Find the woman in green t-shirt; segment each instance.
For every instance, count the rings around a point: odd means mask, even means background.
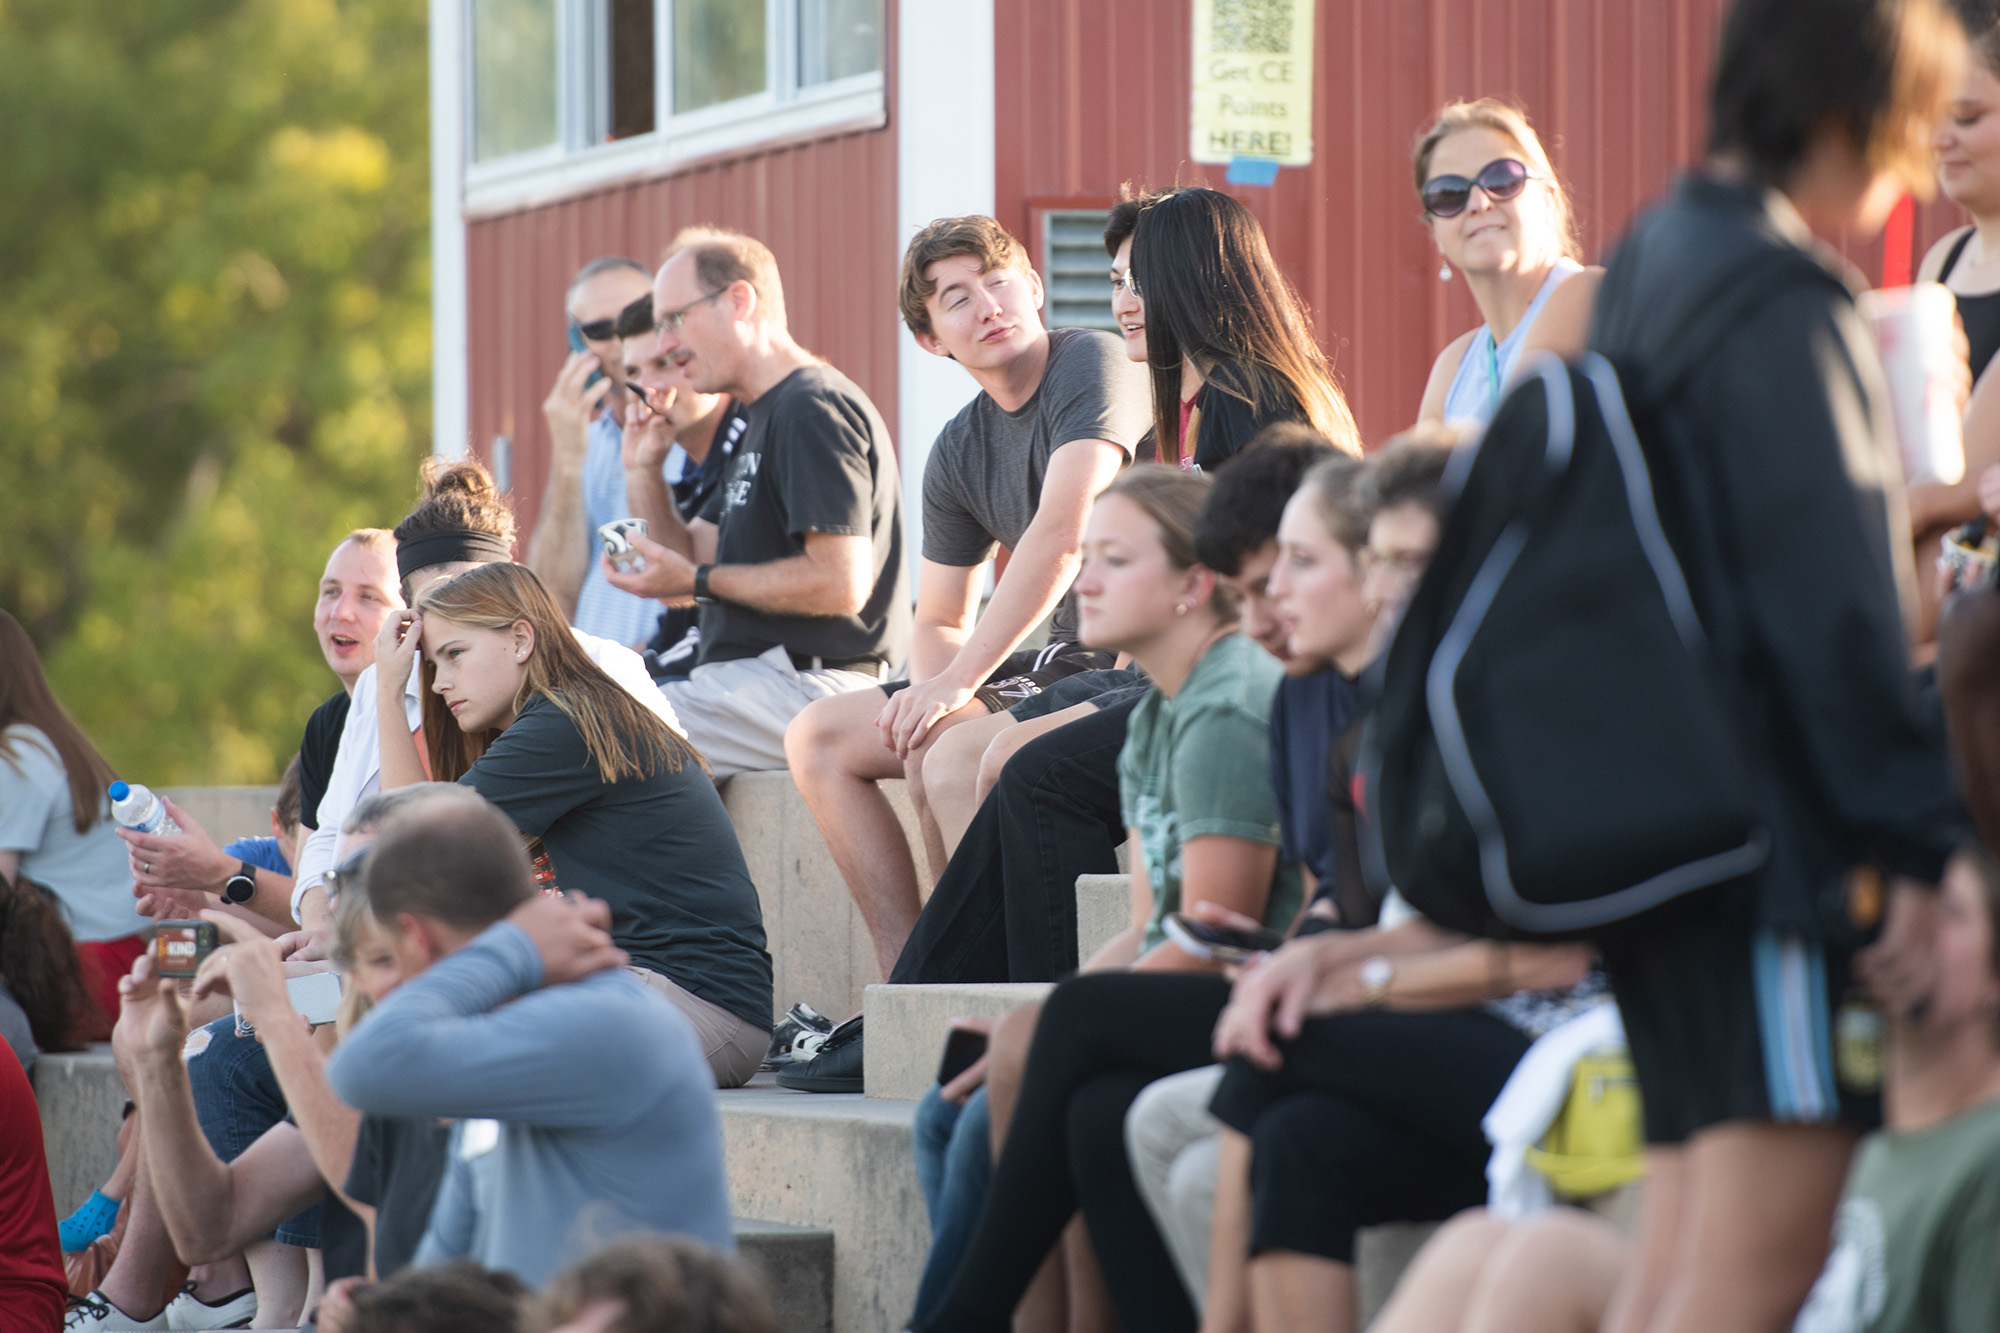
[[[768,1042],[773,977],[759,905],[735,831],[694,748],[586,656],[550,594],[529,569],[505,562],[476,567],[425,592],[391,656],[383,678],[398,679],[419,634],[422,646],[422,737],[431,778],[470,786],[504,812],[527,839],[543,890],[579,890],[609,904],[614,942],[627,951],[636,974],[686,1016],[721,1087],[739,1086],[756,1070]],[[415,739],[399,726],[383,727],[382,782],[386,789],[421,777]]]

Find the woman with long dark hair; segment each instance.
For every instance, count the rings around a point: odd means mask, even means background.
[[[480,566],[433,587],[385,626],[377,651],[381,783],[385,790],[424,780],[425,774],[401,701],[421,637],[422,728],[431,779],[468,785],[503,811],[528,838],[543,887],[580,890],[610,905],[613,940],[630,954],[636,972],[688,1018],[721,1087],[737,1087],[755,1072],[768,1047],[773,978],[759,905],[735,832],[700,757],[684,739],[593,661],[540,581],[525,567],[503,562]]]
[[[116,773],[55,697],[43,673],[35,647],[18,620],[0,610],[0,879],[12,885],[31,880],[53,896],[69,929],[97,1014],[83,1013],[85,1040],[103,1040],[118,1012],[117,981],[144,947],[147,922],[135,909],[124,844],[115,834],[106,792]]]
[[[1263,230],[1246,206],[1222,192],[1195,186],[1141,199],[1126,274],[1131,302],[1136,303],[1152,382],[1158,459],[1186,467],[1215,468],[1239,451],[1266,425],[1283,420],[1304,421],[1341,451],[1360,456],[1358,427],[1314,335],[1306,308],[1273,259]]]

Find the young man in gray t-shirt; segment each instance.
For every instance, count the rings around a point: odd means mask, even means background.
[[[907,776],[936,871],[945,849],[922,798],[922,758],[945,729],[971,722],[1002,729],[1011,692],[984,687],[1046,664],[1015,655],[1025,638],[1053,612],[1051,644],[1059,658],[1076,635],[1067,595],[1089,506],[1130,457],[1151,420],[1147,376],[1111,334],[1081,330],[1047,331],[1042,322],[1043,286],[1020,243],[991,218],[975,216],[934,221],[913,239],[904,258],[899,292],[902,313],[919,347],[963,364],[982,391],[939,433],[924,473],[923,553],[907,684],[816,701],[795,719],[785,738],[790,767],[870,930],[886,978],[921,909],[914,856],[878,781]],[[983,615],[978,617],[982,568],[998,546],[1012,553]]]

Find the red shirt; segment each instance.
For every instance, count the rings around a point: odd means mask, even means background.
[[[67,1287],[38,1108],[29,1080],[10,1051],[0,1048],[0,1333],[50,1333],[61,1328],[67,1301]]]

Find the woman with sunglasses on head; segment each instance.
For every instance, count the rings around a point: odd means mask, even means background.
[[[1450,343],[1434,362],[1417,420],[1483,426],[1491,417],[1523,353],[1539,347],[1569,358],[1581,352],[1589,327],[1592,300],[1602,269],[1584,269],[1578,262],[1569,201],[1532,126],[1521,110],[1491,98],[1448,104],[1418,142],[1412,163],[1426,223],[1443,259],[1437,276],[1448,281],[1454,271],[1463,275],[1486,323]]]
[[[1261,227],[1245,205],[1218,191],[1195,186],[1142,198],[1127,257],[1114,256],[1114,305],[1130,346],[1136,345],[1133,321],[1142,332],[1153,390],[1157,458],[1187,468],[1213,469],[1237,453],[1267,425],[1286,420],[1305,422],[1343,452],[1360,457],[1358,428],[1314,335],[1305,306],[1275,263]]]
[[[387,695],[378,715],[383,790],[430,778],[467,785],[500,809],[538,848],[534,861],[544,889],[578,890],[609,904],[614,942],[629,953],[636,973],[687,1018],[720,1087],[739,1087],[757,1070],[769,1043],[773,974],[759,904],[736,834],[701,758],[687,741],[590,659],[547,590],[527,568],[503,562],[483,565],[434,586],[384,627],[376,658]],[[404,719],[399,697],[421,636],[424,760]]]

